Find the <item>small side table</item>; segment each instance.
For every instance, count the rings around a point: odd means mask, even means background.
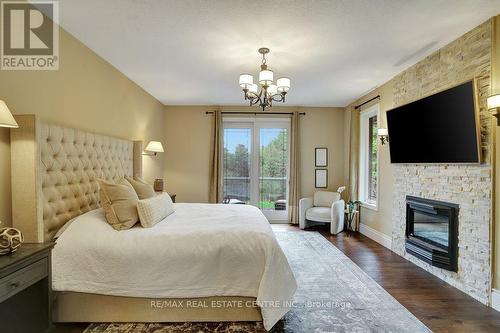
[[[353,210],[350,212],[346,208],[345,212],[346,226],[346,232],[347,236],[349,236],[351,231],[353,231],[352,228],[352,224],[359,212],[358,210]]]
[[[15,252],[0,257],[0,328],[2,332],[20,333],[37,332],[48,332],[52,329],[51,294],[51,253],[54,243],[33,244],[25,243]]]

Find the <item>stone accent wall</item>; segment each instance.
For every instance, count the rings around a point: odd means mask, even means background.
[[[490,228],[492,209],[491,205],[492,185],[490,148],[491,144],[491,117],[486,107],[486,99],[490,91],[492,21],[488,21],[461,37],[398,75],[394,79],[394,106],[401,105],[464,82],[475,77],[478,81],[478,100],[480,107],[481,144],[483,159],[482,165],[398,165],[394,165],[394,183],[392,250],[487,305],[490,284],[491,266],[490,250],[491,244]],[[405,200],[407,194],[429,199],[440,200],[460,204],[459,221],[459,248],[458,273],[451,272],[431,266],[406,253],[404,248],[406,211]]]

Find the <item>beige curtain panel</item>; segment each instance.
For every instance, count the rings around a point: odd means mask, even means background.
[[[299,130],[300,116],[298,111],[292,113],[291,123],[290,144],[290,155],[289,190],[289,203],[288,207],[289,221],[292,224],[298,224],[298,209],[301,189],[300,188],[300,161],[299,138]]]
[[[222,113],[219,109],[213,112],[212,123],[211,148],[210,173],[209,196],[209,203],[217,203],[221,202],[222,191],[221,182],[221,157],[222,151],[221,147],[222,143]]]
[[[359,126],[360,120],[360,112],[352,107],[350,111],[350,130],[349,153],[349,177],[348,192],[349,196],[348,200],[354,201],[358,199],[358,186],[359,164],[359,153],[360,141],[359,143],[360,130]],[[360,214],[356,214],[355,220],[352,222],[352,227],[355,231],[359,230],[359,218]]]

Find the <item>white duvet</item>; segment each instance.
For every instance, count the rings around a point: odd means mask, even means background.
[[[102,209],[94,210],[76,218],[58,238],[52,254],[53,276],[53,289],[57,291],[69,291],[119,296],[161,298],[185,298],[219,296],[239,296],[256,297],[261,307],[264,326],[268,330],[289,310],[297,285],[289,264],[279,245],[267,220],[257,208],[245,205],[175,204],[176,211],[154,227],[150,228],[135,227],[124,231],[116,231],[106,222]]]

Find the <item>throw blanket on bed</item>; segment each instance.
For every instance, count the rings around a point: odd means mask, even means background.
[[[115,231],[105,220],[103,211],[98,209],[77,217],[58,238],[53,253],[53,289],[57,291],[69,291],[119,296],[162,298],[188,298],[218,296],[239,296],[256,297],[261,309],[265,329],[269,329],[289,310],[297,285],[287,260],[279,245],[267,220],[258,208],[245,205],[175,204],[176,212],[152,228],[135,227],[129,230]]]

